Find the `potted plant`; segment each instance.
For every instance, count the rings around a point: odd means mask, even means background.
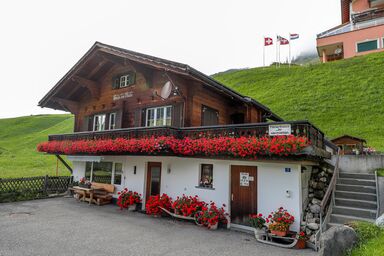
[[[152,216],[157,217],[161,216],[162,212],[162,210],[158,207],[161,207],[167,210],[170,210],[171,208],[172,203],[172,199],[166,194],[165,193],[160,196],[161,195],[150,196],[146,203],[146,212],[147,214]]]
[[[297,249],[305,249],[306,247],[306,236],[305,232],[302,231],[300,232],[296,235],[296,239],[298,240],[296,246]]]
[[[79,184],[78,182],[79,187],[87,188],[91,188],[91,182],[89,181],[84,177],[82,177],[79,182]]]
[[[211,202],[208,209],[208,206],[204,206],[202,207],[202,211],[198,212],[195,216],[196,223],[199,225],[204,226],[211,230],[216,230],[218,227],[218,223],[222,223],[226,224],[228,220],[228,215],[225,211],[224,209],[225,205],[219,208],[216,206],[214,202]]]
[[[282,207],[279,208],[279,209],[274,212],[270,213],[272,214],[268,216],[268,222],[270,222],[268,228],[271,232],[271,233],[276,235],[279,236],[286,236],[290,226],[294,221],[294,217],[290,214],[287,211],[287,210]]]
[[[133,211],[136,210],[137,206],[137,204],[141,202],[141,196],[139,193],[131,191],[126,188],[120,192],[118,192],[119,197],[118,195],[117,205],[121,207],[120,208],[121,210],[125,208],[129,210],[129,211]]]
[[[251,225],[254,229],[255,238],[258,239],[262,239],[263,235],[265,235],[266,234],[265,227],[266,220],[261,213],[257,214],[253,214],[249,215],[249,221]]]

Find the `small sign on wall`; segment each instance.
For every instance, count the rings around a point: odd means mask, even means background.
[[[285,173],[290,173],[291,172],[291,168],[287,168],[289,167],[285,168]]]
[[[278,125],[269,125],[269,136],[290,135],[291,135],[291,125],[289,124],[280,124]]]
[[[240,186],[249,186],[249,173],[241,172],[240,173]]]

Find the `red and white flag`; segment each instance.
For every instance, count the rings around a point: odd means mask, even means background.
[[[295,34],[290,34],[290,40],[294,40],[299,39],[299,34],[293,33]]]
[[[264,40],[264,46],[268,46],[273,45],[273,39],[269,37],[265,37]]]
[[[289,44],[289,40],[286,39],[286,38],[279,36],[277,36],[277,41],[280,42],[280,45],[288,45]]]

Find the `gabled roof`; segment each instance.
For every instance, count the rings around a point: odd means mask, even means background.
[[[247,104],[251,104],[256,106],[263,110],[267,114],[269,119],[277,121],[281,121],[284,120],[272,112],[269,108],[255,100],[248,97],[244,96],[220,83],[212,78],[185,64],[180,63],[148,55],[109,45],[98,42],[96,42],[87,52],[65,75],[40,101],[38,105],[42,107],[46,107],[50,99],[62,88],[66,81],[76,74],[76,73],[87,61],[91,56],[97,52],[105,53],[119,57],[129,59],[129,60],[143,64],[167,71],[188,76],[201,82],[222,94],[225,94],[234,99],[236,99]]]
[[[348,135],[342,135],[342,136],[335,138],[331,140],[333,142],[339,139],[344,138],[348,138],[359,141],[365,143],[366,143],[366,140],[365,139],[352,136]]]

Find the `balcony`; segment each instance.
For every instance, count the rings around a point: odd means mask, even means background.
[[[52,143],[56,144],[62,142],[66,144],[69,140],[72,144],[78,141],[79,145],[85,141],[101,142],[109,140],[124,139],[124,143],[129,143],[130,140],[135,140],[164,137],[165,138],[172,138],[180,143],[184,143],[186,139],[188,140],[211,139],[217,143],[217,139],[224,138],[238,139],[245,138],[256,138],[261,140],[267,138],[270,140],[274,137],[269,135],[271,130],[281,127],[286,127],[283,134],[287,134],[293,135],[297,138],[302,137],[306,138],[309,142],[310,147],[306,148],[306,153],[300,152],[301,155],[307,155],[325,157],[329,157],[329,154],[325,151],[324,136],[323,132],[307,121],[295,121],[293,122],[282,122],[264,123],[246,124],[226,125],[216,126],[194,127],[180,128],[164,126],[165,127],[145,127],[129,128],[113,130],[93,132],[81,132],[69,134],[49,135],[49,140],[48,144]],[[155,155],[178,155],[170,150],[164,150],[166,154],[160,153]],[[63,151],[59,152],[50,150],[41,150],[39,151],[56,154],[63,154]],[[158,142],[149,141],[148,144],[155,144]],[[120,149],[119,153],[126,153],[128,152]],[[108,154],[108,151],[102,151],[101,154]],[[64,154],[71,154],[71,152],[64,152]],[[62,145],[57,147],[61,149]],[[265,154],[265,151],[260,154]]]

